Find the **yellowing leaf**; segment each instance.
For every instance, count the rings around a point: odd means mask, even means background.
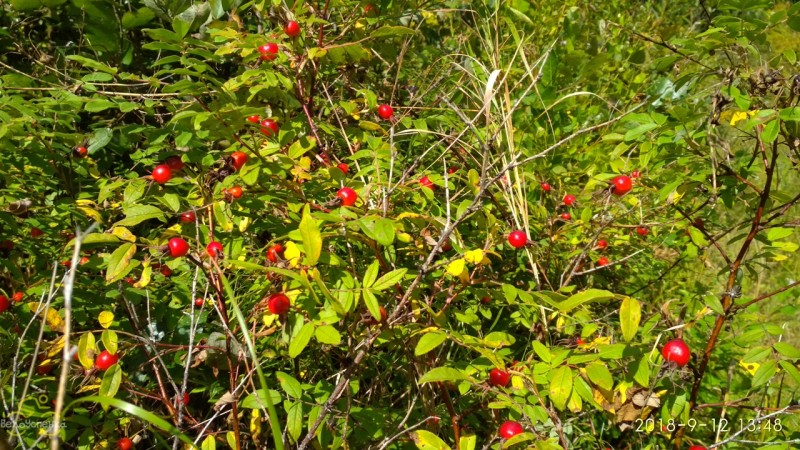
[[[91,208],[78,206],[77,209],[84,213],[86,216],[94,221],[101,223],[103,222],[103,218],[99,212]]]
[[[130,230],[125,227],[118,226],[113,228],[111,234],[117,237],[121,240],[132,242],[136,242],[136,236],[131,233]]]
[[[261,409],[252,409],[251,412],[250,431],[251,435],[256,436],[260,436],[262,430],[261,419]]]
[[[94,355],[96,342],[94,336],[90,331],[81,336],[78,346],[79,349],[78,354],[79,360],[82,366],[87,370],[92,368],[94,364]]]
[[[466,270],[465,263],[465,259],[459,258],[449,263],[447,267],[447,271],[450,275],[455,276],[459,276]]]
[[[467,251],[464,255],[464,259],[468,262],[472,264],[478,264],[482,262],[484,258],[484,252],[480,248],[475,250]]]
[[[50,307],[46,307],[39,313],[43,313],[45,320],[46,325],[53,331],[60,332],[64,332],[64,321],[56,310]],[[31,312],[36,313],[40,305],[36,302],[29,302],[28,306]]]
[[[152,272],[152,266],[148,265],[143,269],[141,279],[134,283],[134,287],[139,288],[143,288],[150,284]]]
[[[238,227],[240,232],[243,233],[246,231],[250,223],[250,218],[248,217],[244,217],[239,223]]]
[[[108,329],[113,322],[114,318],[114,314],[109,311],[102,311],[98,316],[98,321],[103,329]]]
[[[746,371],[752,376],[754,376],[756,372],[759,368],[761,365],[758,363],[744,363],[746,362],[740,360],[739,362],[739,366],[743,368]]]
[[[299,247],[292,241],[288,241],[285,246],[284,254],[284,258],[288,261],[291,267],[295,267],[299,264],[300,258],[301,253]]]
[[[65,342],[63,334],[54,342],[48,344],[47,349],[47,354],[48,358],[53,358],[58,354],[62,353]]]

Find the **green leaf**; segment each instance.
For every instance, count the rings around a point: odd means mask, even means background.
[[[620,309],[620,323],[624,340],[630,342],[635,336],[638,330],[641,318],[641,305],[637,300],[630,297],[625,297],[622,302]]]
[[[380,306],[378,300],[372,292],[368,289],[362,289],[362,296],[367,307],[371,315],[377,320],[381,320]]]
[[[597,362],[588,365],[585,369],[590,381],[599,387],[608,391],[612,390],[614,384],[612,375],[605,364]]]
[[[102,396],[107,397],[114,397],[118,391],[121,384],[122,376],[122,370],[119,364],[115,364],[104,372],[98,393]]]
[[[761,135],[762,140],[766,143],[770,143],[774,142],[778,135],[780,127],[780,119],[772,119],[765,125]]]
[[[287,409],[287,417],[286,426],[288,433],[292,439],[296,442],[299,438],[302,432],[303,426],[303,403],[299,401],[295,402],[292,402]]]
[[[794,365],[787,361],[780,361],[779,363],[782,368],[792,377],[795,383],[800,384],[800,372]]]
[[[122,209],[126,217],[115,224],[114,226],[134,226],[149,219],[157,219],[163,222],[166,221],[164,213],[157,207],[150,205],[136,205]]]
[[[125,243],[115,250],[110,257],[106,271],[106,282],[111,283],[117,281],[126,275],[129,270],[129,266],[132,259],[136,252],[136,246],[132,243]]]
[[[126,11],[121,20],[122,27],[129,30],[131,29],[140,27],[145,25],[155,18],[155,14],[150,8],[142,7],[135,11]]]
[[[303,395],[303,392],[301,384],[298,380],[293,377],[285,372],[277,371],[276,376],[284,391],[291,397],[297,399],[301,399]]]
[[[548,347],[547,347],[538,340],[534,340],[532,344],[534,351],[541,361],[548,363],[551,361],[552,357],[551,353]]]
[[[213,436],[209,435],[203,440],[203,441],[201,445],[201,450],[216,450],[216,442]]]
[[[398,283],[402,280],[408,270],[404,268],[394,270],[380,277],[371,287],[372,290],[377,291],[381,291],[391,287]]]
[[[776,241],[790,236],[794,234],[794,230],[789,228],[771,228],[767,231],[766,238],[770,241]]]
[[[416,34],[414,30],[410,28],[401,26],[384,26],[375,30],[370,34],[370,38],[397,37]]]
[[[792,359],[796,359],[800,358],[800,352],[797,348],[792,345],[785,342],[778,342],[773,345],[773,347],[777,352],[786,357]]]
[[[82,242],[82,245],[93,244],[112,244],[117,243],[121,240],[116,236],[109,233],[91,233],[86,236]],[[74,246],[76,239],[71,239],[65,248],[68,248]]]
[[[116,354],[118,350],[118,337],[116,333],[112,330],[104,330],[101,336],[101,340],[105,348],[108,352],[112,354]]]
[[[264,390],[260,389],[246,396],[242,401],[241,407],[249,409],[263,409],[266,405],[266,395]],[[278,391],[269,389],[269,393],[272,404],[278,404],[282,401],[282,397]]]
[[[642,387],[649,387],[649,380],[651,373],[647,355],[643,355],[642,357],[631,363],[633,375],[633,379]]]
[[[371,288],[375,282],[377,278],[379,270],[379,264],[377,260],[374,260],[368,267],[366,271],[362,280],[362,285],[366,288]]]
[[[483,340],[484,344],[490,347],[495,348],[499,348],[512,345],[516,342],[516,338],[512,335],[504,332],[495,331],[489,333],[485,336]]]
[[[477,445],[477,436],[474,434],[470,434],[468,435],[462,435],[459,440],[459,446],[460,450],[475,450]]]
[[[572,393],[573,379],[572,381],[573,374],[569,367],[565,366],[561,366],[553,373],[549,391],[550,398],[556,408],[560,410],[564,409]]]
[[[456,369],[448,367],[437,367],[430,370],[419,379],[418,384],[434,383],[444,381],[458,381],[467,379],[467,377],[460,371]]]
[[[411,433],[411,438],[418,450],[450,450],[450,446],[443,441],[436,435],[426,430],[417,430]]]
[[[607,300],[615,297],[615,294],[605,290],[593,289],[588,289],[571,296],[567,299],[557,304],[557,308],[563,313],[568,312],[588,302],[595,302]]]
[[[116,75],[118,70],[107,65],[92,59],[88,58],[84,56],[78,55],[72,54],[74,55],[67,55],[66,59],[77,62],[86,68],[115,75]]]
[[[299,225],[299,230],[301,234],[303,245],[306,255],[306,261],[308,265],[314,265],[318,262],[322,249],[322,237],[318,225],[311,215],[310,211],[310,207],[307,203],[303,210],[302,218]]]
[[[394,223],[391,219],[380,218],[374,219],[366,217],[358,221],[360,228],[366,235],[380,244],[386,246],[391,245],[395,238],[395,228]]]
[[[87,150],[89,154],[94,154],[99,150],[105,147],[111,140],[113,136],[113,130],[110,128],[100,128],[96,129],[89,139],[88,144]]]
[[[98,112],[103,111],[107,109],[116,107],[116,103],[105,99],[92,99],[85,104],[84,109],[88,112]]]
[[[341,342],[341,336],[338,330],[334,327],[330,325],[324,325],[322,326],[318,326],[315,331],[315,337],[317,341],[323,344],[338,346]]]
[[[777,371],[777,363],[773,360],[769,360],[760,365],[753,377],[752,383],[752,387],[755,388],[759,387],[765,384],[770,381]]]
[[[305,323],[293,338],[289,345],[289,354],[290,358],[295,358],[301,354],[312,338],[314,336],[315,328],[314,324],[310,323]]]
[[[414,350],[415,356],[421,356],[433,350],[447,340],[447,334],[439,331],[433,331],[427,333],[420,338]]]
[[[288,155],[292,160],[296,160],[302,156],[309,151],[315,148],[317,143],[314,137],[303,136],[291,145],[288,150]]]

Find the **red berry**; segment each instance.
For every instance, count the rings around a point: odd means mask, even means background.
[[[268,308],[271,313],[277,315],[282,315],[288,312],[290,308],[290,303],[289,299],[285,294],[281,293],[275,293],[270,296],[268,300]]]
[[[77,146],[73,151],[73,155],[77,158],[83,158],[87,156],[88,152],[87,148],[83,146]]]
[[[260,122],[261,128],[261,132],[266,135],[271,137],[277,135],[279,130],[279,126],[277,122],[271,119],[265,119]]]
[[[197,297],[194,302],[195,306],[195,307],[199,308],[203,306],[205,302],[205,301],[203,298]]]
[[[690,349],[682,339],[675,339],[666,343],[663,348],[661,353],[665,360],[678,366],[681,367],[685,366],[689,361],[691,356]]]
[[[597,262],[597,265],[601,267],[609,264],[609,259],[606,257],[600,257]]]
[[[633,172],[632,170],[630,177],[634,179],[636,179],[640,178],[640,171],[638,170],[634,170]]]
[[[523,427],[518,422],[510,421],[505,421],[501,426],[499,430],[500,436],[505,439],[509,439],[523,432]]]
[[[707,450],[706,447],[698,445],[694,445],[690,446],[689,450]]]
[[[493,386],[500,386],[504,387],[507,386],[510,380],[510,374],[502,369],[495,368],[490,371],[489,376],[489,384]]]
[[[15,246],[14,242],[10,240],[6,239],[7,240],[0,241],[0,250],[9,251],[13,250]]]
[[[374,17],[377,13],[377,8],[372,4],[369,4],[365,5],[364,10],[365,14],[370,17]]]
[[[71,260],[65,260],[61,262],[61,265],[69,269],[72,265]]]
[[[572,206],[576,199],[574,195],[568,194],[563,198],[563,203],[567,206]]]
[[[422,186],[431,190],[434,190],[434,185],[432,181],[430,180],[428,176],[423,176],[419,181],[419,182]]]
[[[348,187],[343,187],[337,192],[336,196],[340,199],[343,206],[352,206],[355,204],[358,197],[356,192],[352,189]]]
[[[190,248],[187,242],[183,239],[178,237],[174,237],[169,240],[168,243],[169,252],[172,257],[180,257],[184,256],[189,253]]]
[[[173,171],[178,171],[180,170],[185,166],[180,156],[176,155],[172,155],[165,160],[165,164]]]
[[[168,165],[164,164],[160,164],[155,167],[152,173],[153,180],[160,184],[164,184],[170,180],[172,176],[172,171]]]
[[[241,187],[238,186],[234,186],[229,189],[228,188],[228,192],[233,198],[238,199],[242,197],[243,193],[243,191]]]
[[[190,397],[188,393],[184,393],[182,397],[182,398],[182,402],[184,406],[188,406],[190,399]],[[176,403],[180,401],[181,401],[181,400],[177,395],[176,397]]]
[[[632,181],[630,177],[623,175],[615,177],[612,181],[613,186],[613,193],[618,196],[622,196],[631,190],[632,186]]]
[[[586,342],[583,338],[579,337],[575,340],[576,345],[584,345]]]
[[[390,105],[386,104],[381,104],[383,105],[378,106],[377,111],[378,114],[382,119],[387,120],[392,118],[393,116],[393,109]]]
[[[32,227],[30,232],[30,236],[33,238],[37,238],[42,236],[44,233],[42,230],[36,227]]]
[[[284,26],[284,31],[286,35],[292,38],[297,37],[300,33],[300,27],[297,21],[290,21]]]
[[[250,115],[252,116],[248,116],[246,120],[251,123],[257,123],[261,120],[260,119],[259,115]]]
[[[0,313],[1,313],[9,309],[11,303],[10,302],[8,298],[4,295],[0,295]]]
[[[132,285],[136,282],[135,281],[132,277],[126,277],[125,276],[124,281],[130,285]]]
[[[206,251],[208,255],[212,258],[216,259],[219,255],[224,255],[224,249],[221,243],[216,241],[213,241],[207,245]]]
[[[106,371],[115,364],[117,364],[119,357],[117,354],[110,354],[107,350],[103,350],[95,359],[95,366],[98,370],[102,371]]]
[[[18,303],[22,301],[24,297],[24,293],[18,291],[13,294],[12,298],[14,301],[14,302]]]
[[[545,183],[541,183],[541,187],[543,191],[548,192],[552,191],[551,190],[551,185],[547,184],[549,183],[543,182]]]
[[[337,165],[337,168],[342,171],[344,175],[347,175],[349,171],[349,166],[345,163],[342,162]]]
[[[527,243],[527,237],[524,231],[520,230],[512,231],[508,236],[508,241],[511,246],[517,249],[524,247]]]
[[[194,212],[190,211],[181,214],[179,220],[184,223],[194,223],[196,220],[196,216]]]
[[[636,228],[636,233],[640,235],[641,236],[646,236],[648,233],[648,229],[645,227],[641,226]]]
[[[560,216],[562,220],[566,221],[571,220],[571,214],[567,212],[565,212],[560,215]]]
[[[481,303],[486,305],[491,303],[491,299],[489,296],[485,296],[480,299]]]
[[[232,164],[236,170],[240,170],[247,161],[249,157],[245,153],[240,151],[236,151],[231,154],[231,158]]]
[[[602,250],[606,249],[608,245],[607,241],[602,239],[601,239],[597,241],[597,247]]]
[[[171,277],[172,273],[172,269],[170,269],[167,265],[164,265],[160,266],[160,272],[163,276],[167,277]]]
[[[266,44],[261,45],[258,49],[261,59],[266,61],[270,61],[275,59],[279,50],[277,44],[271,42]]]
[[[133,448],[133,444],[131,440],[127,437],[123,437],[117,442],[117,446],[118,450],[130,450]]]
[[[385,322],[388,316],[386,309],[382,306],[379,309],[381,317],[380,323],[381,321],[381,323]]]
[[[47,375],[51,372],[53,368],[53,364],[39,364],[36,369],[36,373],[41,376]]]
[[[284,251],[284,247],[280,244],[275,244],[268,249],[267,254],[267,259],[273,263],[277,263],[280,257],[281,258]]]

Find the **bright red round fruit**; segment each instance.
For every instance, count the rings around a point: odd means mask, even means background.
[[[348,187],[343,187],[337,192],[336,196],[340,199],[343,206],[352,206],[355,204],[358,197],[356,192],[352,189]]]
[[[279,258],[281,258],[284,251],[284,247],[280,244],[275,244],[268,249],[267,254],[267,258],[270,262],[274,263],[278,263]]]
[[[258,47],[258,50],[260,54],[260,59],[267,61],[270,61],[275,59],[279,50],[277,43],[269,42],[271,43],[264,44]]]
[[[169,240],[168,243],[169,252],[172,257],[180,257],[184,256],[189,253],[190,248],[187,242],[183,239],[178,237],[174,237]]]
[[[160,267],[160,272],[163,276],[167,277],[171,277],[172,273],[173,273],[172,269],[168,266],[167,265],[163,265],[161,266]]]
[[[196,216],[194,212],[190,211],[186,212],[185,212],[180,215],[179,220],[184,223],[194,223],[196,220]]]
[[[639,170],[634,170],[633,172],[632,170],[630,177],[634,179],[636,179],[640,178],[641,175]]]
[[[155,167],[152,173],[152,177],[154,181],[160,184],[164,184],[170,180],[172,176],[172,171],[168,165],[164,164],[160,164]]]
[[[349,171],[349,166],[345,163],[342,162],[337,165],[337,168],[342,171],[344,175],[347,175]]]
[[[689,447],[689,450],[707,450],[706,447],[698,445],[693,445]]]
[[[182,402],[184,406],[188,406],[190,399],[190,397],[188,393],[184,393],[182,397]],[[176,396],[176,402],[180,402],[181,400],[179,396]]]
[[[77,158],[83,158],[87,156],[88,155],[88,151],[86,147],[84,146],[77,146],[73,151],[73,155]]]
[[[44,233],[42,230],[36,227],[32,227],[30,232],[30,236],[33,238],[37,238],[42,236]]]
[[[248,116],[246,120],[251,123],[257,123],[261,120],[260,119],[259,115],[250,115],[252,116]]]
[[[261,128],[261,132],[266,135],[271,137],[272,136],[277,136],[279,130],[279,126],[277,122],[271,119],[265,119],[260,122]]]
[[[300,27],[298,22],[294,21],[290,21],[284,26],[284,31],[286,35],[292,38],[297,37],[300,33]]]
[[[165,160],[165,164],[173,171],[178,171],[180,170],[185,166],[180,156],[176,155],[172,155]]]
[[[597,262],[597,265],[601,267],[609,264],[609,259],[606,257],[600,257]]]
[[[665,360],[675,364],[679,367],[685,366],[689,361],[691,357],[690,349],[682,339],[675,339],[666,343],[663,348],[661,353]]]
[[[646,236],[648,233],[648,229],[645,227],[637,227],[635,232],[641,236]]]
[[[18,291],[13,294],[12,299],[17,303],[21,302],[24,298],[24,293]]]
[[[224,249],[222,243],[215,241],[213,241],[207,245],[206,251],[208,255],[212,258],[216,258],[219,256],[224,254]]]
[[[603,250],[607,248],[608,244],[606,240],[601,239],[597,241],[597,247],[601,250]]]
[[[281,293],[275,293],[270,296],[268,300],[268,308],[271,313],[277,315],[281,315],[285,314],[289,311],[290,307],[290,303],[289,299],[285,294]]]
[[[227,190],[233,198],[238,199],[242,197],[243,195],[243,191],[241,187],[237,186],[234,186]]]
[[[545,182],[546,183],[541,183],[541,187],[543,191],[548,192],[552,191],[551,190],[551,185]]]
[[[393,114],[393,109],[390,105],[386,104],[381,104],[383,105],[378,106],[377,111],[378,114],[382,119],[387,120],[392,118],[394,113]]]
[[[232,164],[237,171],[241,169],[248,159],[248,155],[240,151],[236,151],[231,154],[231,160]]]
[[[110,354],[107,350],[103,350],[95,359],[95,366],[98,370],[102,371],[106,371],[111,367],[118,362],[119,358],[118,354]]]
[[[0,295],[0,313],[4,312],[4,311],[8,310],[11,304],[8,298],[4,295]]]
[[[560,216],[562,220],[567,221],[571,220],[571,214],[567,212],[565,212],[560,215]]]
[[[501,426],[499,430],[500,436],[505,439],[509,439],[523,432],[523,427],[518,422],[512,421],[505,421]]]
[[[563,203],[567,206],[572,206],[574,203],[576,199],[576,198],[574,195],[568,194],[563,198]]]
[[[199,297],[195,299],[194,303],[195,307],[199,308],[203,306],[205,302],[206,301],[202,298]]]
[[[489,376],[489,384],[493,386],[499,386],[503,387],[507,386],[510,380],[510,374],[502,369],[495,368],[490,371]]]
[[[630,177],[623,175],[615,177],[612,181],[613,186],[613,193],[618,196],[621,196],[629,192],[632,188],[632,181]]]
[[[511,246],[517,249],[524,247],[527,243],[527,237],[524,231],[520,230],[512,231],[508,236],[508,241]]]
[[[133,448],[133,444],[132,440],[127,437],[123,437],[117,442],[117,446],[118,450],[130,450]]]
[[[428,176],[422,176],[424,177],[420,178],[419,182],[422,186],[431,190],[434,190],[434,185],[432,181],[430,180]]]

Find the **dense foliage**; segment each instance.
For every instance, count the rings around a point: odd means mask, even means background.
[[[300,2],[220,0],[12,0],[1,3],[0,46],[0,371],[2,404],[1,441],[23,448],[121,448],[474,449],[513,448],[794,448],[800,440],[797,399],[800,377],[796,290],[800,184],[800,70],[800,5],[769,0],[647,1],[352,1]]]

